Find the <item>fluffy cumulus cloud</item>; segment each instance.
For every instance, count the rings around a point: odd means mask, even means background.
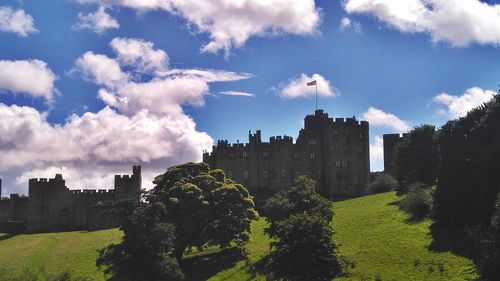
[[[307,84],[310,82],[316,81],[317,88],[317,92],[318,96],[327,97],[333,97],[339,94],[337,90],[333,87],[329,81],[319,74],[314,74],[311,76],[304,74],[302,74],[298,77],[290,80],[286,83],[282,83],[279,87],[279,92],[281,97],[287,99],[292,99],[302,97],[314,97],[316,94],[316,86],[314,85],[308,86]]]
[[[466,46],[474,43],[483,44],[500,45],[500,29],[491,27],[500,26],[500,4],[490,4],[483,1],[475,0],[344,0],[344,9],[349,13],[359,13],[372,15],[389,26],[401,31],[413,33],[418,32],[424,32],[429,34],[434,42],[442,41],[449,43],[453,46]]]
[[[79,22],[73,26],[77,29],[84,29],[92,31],[98,34],[102,34],[109,29],[116,29],[120,27],[119,22],[106,12],[104,7],[102,5],[98,10],[93,13],[86,14],[80,13],[78,14]]]
[[[362,118],[370,122],[370,126],[376,126],[390,128],[396,132],[401,133],[409,131],[411,127],[409,122],[402,120],[394,114],[383,112],[385,111],[372,107],[370,107],[366,112],[362,113]]]
[[[143,72],[166,70],[169,62],[169,58],[165,51],[161,50],[155,50],[153,43],[138,39],[130,38],[116,38],[111,41],[110,45],[117,55],[117,60],[123,65],[133,66],[136,69]]]
[[[48,100],[52,99],[55,91],[54,82],[57,78],[57,77],[51,70],[46,63],[40,60],[18,60],[14,61],[4,60],[0,60],[0,92],[22,93],[36,97],[42,97]]]
[[[111,188],[111,174],[129,172],[131,163],[141,163],[144,167],[144,183],[149,184],[154,177],[168,166],[189,161],[201,161],[202,151],[211,148],[213,140],[207,133],[198,131],[194,120],[183,111],[183,105],[200,106],[204,104],[204,96],[208,94],[210,82],[234,81],[250,77],[250,75],[224,71],[196,69],[168,69],[166,54],[154,49],[151,43],[133,39],[116,39],[133,44],[138,42],[147,46],[156,54],[165,54],[152,57],[146,52],[144,58],[136,58],[127,46],[111,46],[117,56],[111,57],[91,52],[86,52],[76,60],[74,73],[79,73],[87,80],[99,86],[98,95],[106,105],[101,111],[69,116],[64,124],[52,124],[46,120],[46,115],[31,107],[0,104],[0,170],[6,172],[21,189],[27,187],[27,178],[53,176],[54,172],[61,171],[68,180],[68,187],[80,187]],[[163,62],[162,68],[149,62],[158,60]],[[139,71],[148,71],[143,76]]]
[[[216,53],[223,50],[227,56],[231,49],[242,47],[251,36],[270,36],[282,34],[309,35],[317,33],[317,27],[320,22],[320,11],[315,5],[314,0],[248,0],[238,1],[216,0],[207,1],[191,0],[117,0],[113,1],[95,0],[77,0],[83,4],[113,5],[131,8],[143,12],[159,9],[183,18],[187,21],[190,27],[194,27],[196,31],[209,34],[210,41],[201,48],[202,52]]]
[[[459,96],[450,95],[446,93],[442,93],[434,97],[432,101],[445,107],[445,109],[440,109],[439,112],[453,119],[465,116],[469,111],[478,106],[492,99],[497,92],[490,90],[484,90],[475,86],[474,88],[467,89],[463,95]]]
[[[8,6],[0,6],[0,31],[16,33],[19,36],[23,37],[27,37],[31,33],[37,32],[37,29],[34,27],[33,18],[31,15],[25,13],[25,11],[20,9],[14,10]]]

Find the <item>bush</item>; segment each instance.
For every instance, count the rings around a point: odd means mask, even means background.
[[[415,183],[408,186],[408,192],[400,202],[400,208],[407,212],[411,214],[411,219],[416,220],[420,220],[425,217],[430,215],[432,208],[432,204],[433,200],[431,188],[427,187],[420,183]]]
[[[273,274],[273,279],[280,280],[329,280],[343,272],[343,263],[336,257],[336,246],[332,239],[333,231],[328,221],[318,214],[297,214],[277,223],[276,226],[275,241],[271,242],[271,246],[273,250],[270,255],[270,264]]]
[[[381,173],[376,175],[374,180],[369,186],[369,192],[373,194],[376,193],[381,193],[395,190],[397,186],[397,180],[387,174]]]

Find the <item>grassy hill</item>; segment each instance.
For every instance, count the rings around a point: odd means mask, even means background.
[[[438,253],[427,250],[432,240],[429,233],[430,220],[412,224],[407,221],[408,217],[394,203],[397,199],[394,193],[384,193],[334,203],[335,216],[333,224],[336,231],[334,238],[340,245],[340,253],[349,262],[348,275],[338,280],[468,280],[477,276],[472,261],[448,252]],[[90,280],[105,280],[94,265],[97,254],[96,250],[110,243],[120,241],[121,234],[117,229],[92,232],[75,232],[23,235],[11,237],[0,236],[0,269],[19,271],[29,268],[43,280],[44,276],[57,274],[63,270]],[[249,261],[241,260],[229,251],[220,252],[216,249],[209,249],[203,252],[188,255],[183,263],[189,270],[189,279],[194,280],[265,280],[259,263],[269,252],[269,239],[263,232],[266,222],[262,219],[252,224],[253,233],[248,247]]]

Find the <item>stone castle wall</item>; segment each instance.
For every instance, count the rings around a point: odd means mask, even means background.
[[[366,193],[369,177],[369,123],[364,121],[359,122],[354,118],[331,118],[321,110],[317,110],[314,115],[305,116],[304,127],[300,132],[295,144],[292,137],[284,136],[271,137],[268,142],[261,142],[261,131],[249,135],[249,143],[241,144],[230,144],[226,141],[219,141],[210,153],[204,153],[203,161],[213,168],[223,169],[229,177],[255,191],[275,191],[291,186],[293,180],[301,175],[305,175],[316,181],[318,191],[328,195],[349,196],[361,195]]]
[[[115,190],[71,190],[67,188],[62,175],[58,174],[53,178],[49,179],[42,178],[29,180],[29,197],[23,197],[0,201],[0,222],[9,221],[8,216],[19,218],[26,223],[26,231],[31,232],[45,232],[75,230],[91,230],[107,228],[116,226],[112,213],[114,205],[121,201],[137,199],[141,190],[141,166],[133,166],[133,175],[115,176]],[[6,206],[18,206],[15,210],[11,207]]]

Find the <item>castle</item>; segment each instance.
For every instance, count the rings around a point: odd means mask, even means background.
[[[301,175],[305,175],[317,182],[316,189],[324,195],[346,197],[364,195],[367,191],[370,170],[369,149],[369,124],[365,121],[360,122],[354,118],[329,118],[327,113],[322,110],[316,110],[314,115],[307,115],[304,120],[304,128],[300,130],[299,135],[295,143],[292,137],[286,136],[271,137],[268,142],[262,142],[260,129],[255,134],[249,133],[249,143],[229,144],[227,140],[219,140],[210,153],[203,153],[203,162],[208,164],[212,169],[219,168],[225,171],[227,176],[241,183],[254,192],[264,191],[275,191],[291,186],[293,180]]]
[[[9,199],[0,200],[0,232],[45,232],[75,230],[94,230],[115,227],[116,223],[112,214],[114,205],[122,201],[131,200],[138,200],[142,183],[141,166],[133,166],[133,175],[115,175],[114,182],[114,190],[71,190],[66,187],[65,182],[61,174],[56,174],[54,178],[49,179],[43,178],[29,180],[29,197],[21,197],[16,194],[11,194]]]

